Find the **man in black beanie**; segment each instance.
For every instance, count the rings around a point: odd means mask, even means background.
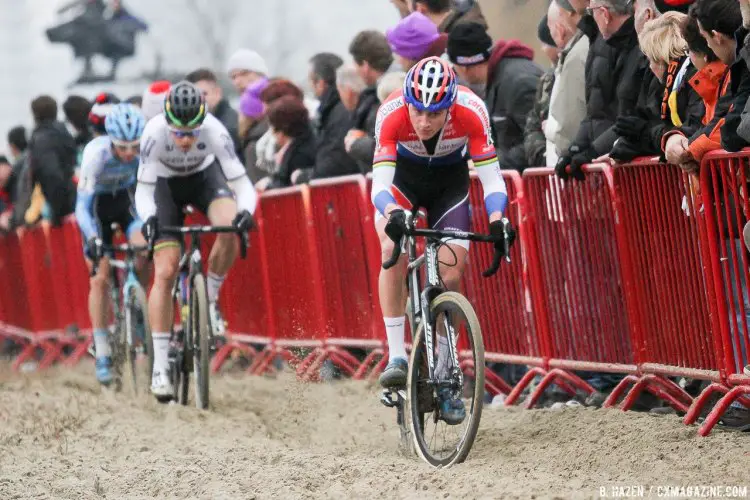
[[[448,38],[447,53],[463,83],[484,99],[492,120],[493,134],[497,152],[502,167],[521,171],[527,166],[523,143],[525,126],[528,114],[532,110],[539,79],[543,72],[533,60],[534,54],[532,49],[516,40],[499,40],[494,44],[483,26],[477,23],[463,23],[454,27]]]

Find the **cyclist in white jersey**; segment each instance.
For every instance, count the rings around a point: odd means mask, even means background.
[[[190,82],[182,81],[172,87],[165,101],[164,112],[149,121],[144,131],[141,142],[141,157],[136,194],[136,209],[144,222],[143,233],[147,240],[153,237],[157,240],[154,253],[155,279],[149,298],[149,310],[155,354],[151,391],[160,400],[169,399],[173,390],[168,374],[168,354],[173,312],[171,291],[178,272],[180,245],[175,235],[159,233],[159,226],[180,226],[183,222],[183,208],[190,204],[208,216],[212,225],[234,225],[243,231],[250,228],[257,201],[257,196],[244,167],[235,154],[235,146],[226,128],[213,116],[207,113],[205,100],[200,90]],[[218,234],[209,258],[209,269],[207,277],[210,319],[215,334],[222,335],[224,326],[217,304],[219,290],[238,252],[238,242],[235,234]]]

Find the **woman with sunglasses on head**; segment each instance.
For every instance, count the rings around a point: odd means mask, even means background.
[[[208,113],[204,97],[194,84],[183,81],[172,86],[165,100],[163,113],[149,120],[143,134],[135,202],[138,213],[144,221],[143,234],[148,240],[155,238],[155,279],[149,298],[149,308],[155,357],[152,378],[152,393],[161,401],[171,397],[173,390],[168,373],[168,352],[173,310],[171,293],[178,271],[180,244],[175,235],[159,234],[159,226],[180,226],[183,222],[183,208],[190,204],[205,214],[213,225],[222,226],[235,225],[240,231],[249,229],[258,198],[244,167],[236,155],[235,146],[227,130],[218,119]],[[218,234],[210,255],[207,278],[210,322],[215,335],[223,335],[224,326],[217,303],[220,288],[238,252],[238,242],[235,234]]]
[[[106,135],[99,136],[90,141],[83,150],[75,213],[85,243],[85,254],[89,267],[98,247],[98,243],[111,244],[113,236],[112,224],[117,223],[133,245],[142,245],[146,243],[140,231],[141,221],[136,215],[133,200],[133,194],[136,183],[140,139],[145,126],[145,120],[140,110],[133,105],[124,103],[114,105],[105,117],[104,123]],[[89,308],[94,335],[96,359],[96,376],[100,383],[107,385],[112,381],[112,361],[107,329],[108,317],[109,261],[105,256],[100,262],[97,273],[90,281]]]

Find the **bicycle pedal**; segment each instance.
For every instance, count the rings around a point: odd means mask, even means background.
[[[398,401],[397,396],[394,400],[394,395],[393,391],[389,390],[383,390],[380,401],[384,406],[391,408],[398,406]]]

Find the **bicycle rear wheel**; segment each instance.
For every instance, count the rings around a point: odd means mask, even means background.
[[[437,360],[437,325],[442,323],[455,331],[457,344],[467,343],[475,373],[473,385],[466,383],[459,367],[454,367],[452,380],[462,382],[462,386],[454,389],[461,392],[467,415],[461,424],[450,426],[440,419],[439,402],[435,385],[429,382],[424,325],[420,324],[413,339],[407,385],[409,402],[409,419],[415,450],[421,458],[434,467],[446,467],[463,462],[471,449],[478,430],[483,405],[484,387],[484,349],[480,325],[472,306],[461,294],[445,291],[430,303],[434,335],[432,356]]]
[[[192,355],[195,380],[195,387],[196,407],[200,409],[207,409],[209,405],[209,379],[210,347],[208,303],[205,277],[201,274],[197,274],[194,278],[191,289],[192,291],[190,300],[191,306]]]

